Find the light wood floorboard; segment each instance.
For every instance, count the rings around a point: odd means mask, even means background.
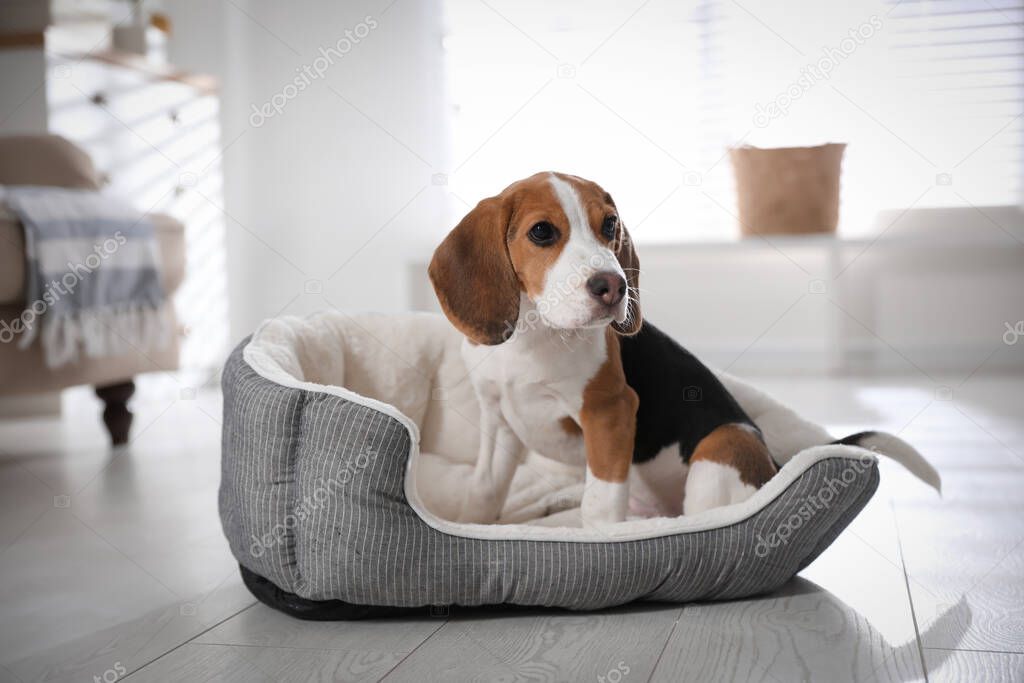
[[[127,680],[131,681],[484,680],[712,681],[717,680],[915,680],[992,681],[1024,679],[1024,408],[1022,378],[979,376],[949,379],[952,401],[929,382],[907,377],[874,379],[762,378],[757,383],[839,435],[871,427],[899,432],[936,464],[945,480],[941,499],[893,463],[882,463],[882,486],[864,511],[820,558],[777,594],[725,603],[686,605],[634,605],[601,612],[454,610],[445,619],[425,615],[377,621],[322,623],[299,622],[257,604],[242,584],[220,529],[215,501],[219,477],[219,395],[211,390],[185,401],[176,393],[140,392],[134,443],[128,449],[110,452],[97,416],[98,404],[85,390],[77,393],[61,419],[0,421],[0,681]]]

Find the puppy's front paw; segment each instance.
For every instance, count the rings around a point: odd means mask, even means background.
[[[585,509],[581,509],[582,525],[585,528],[599,529],[611,526],[620,522],[625,521],[625,514],[621,517],[615,514],[610,514],[606,511],[591,511],[589,514]]]
[[[581,514],[584,527],[599,527],[617,523],[625,520],[628,506],[628,484],[624,482],[607,482],[594,477],[588,482],[584,491],[581,507]]]

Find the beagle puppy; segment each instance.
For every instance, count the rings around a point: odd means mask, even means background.
[[[632,463],[640,473],[649,469],[651,486],[660,484],[659,462],[670,456],[686,471],[683,512],[689,514],[745,500],[777,471],[758,428],[708,368],[642,317],[638,293],[639,263],[632,241],[609,194],[594,182],[563,173],[540,173],[510,185],[498,195],[482,200],[449,234],[435,252],[428,271],[444,313],[465,338],[461,351],[481,410],[481,443],[471,482],[460,501],[459,522],[494,523],[500,516],[517,464],[527,449],[563,462],[587,465],[581,508],[584,525],[601,525],[625,520],[629,503],[628,479]]]

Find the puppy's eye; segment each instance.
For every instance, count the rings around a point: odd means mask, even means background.
[[[536,244],[542,246],[546,246],[552,244],[557,240],[558,234],[557,230],[554,226],[547,222],[541,222],[536,224],[529,230],[528,235],[529,239]]]
[[[605,217],[601,230],[602,234],[606,239],[611,240],[615,238],[617,229],[618,221],[617,217],[613,215]]]

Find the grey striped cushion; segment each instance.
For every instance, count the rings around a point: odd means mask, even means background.
[[[399,421],[374,409],[326,393],[285,387],[261,377],[242,358],[246,340],[230,355],[223,373],[224,409],[220,514],[231,549],[240,564],[289,592],[314,600],[338,599],[357,604],[394,606],[514,604],[594,609],[636,600],[683,601],[738,598],[776,589],[819,555],[864,506],[878,485],[877,463],[840,455],[813,462],[793,483],[752,517],[724,527],[637,540],[607,543],[472,539],[442,533],[425,524],[407,502],[403,486],[411,436]],[[846,483],[825,506],[806,516],[807,502],[839,479]]]

